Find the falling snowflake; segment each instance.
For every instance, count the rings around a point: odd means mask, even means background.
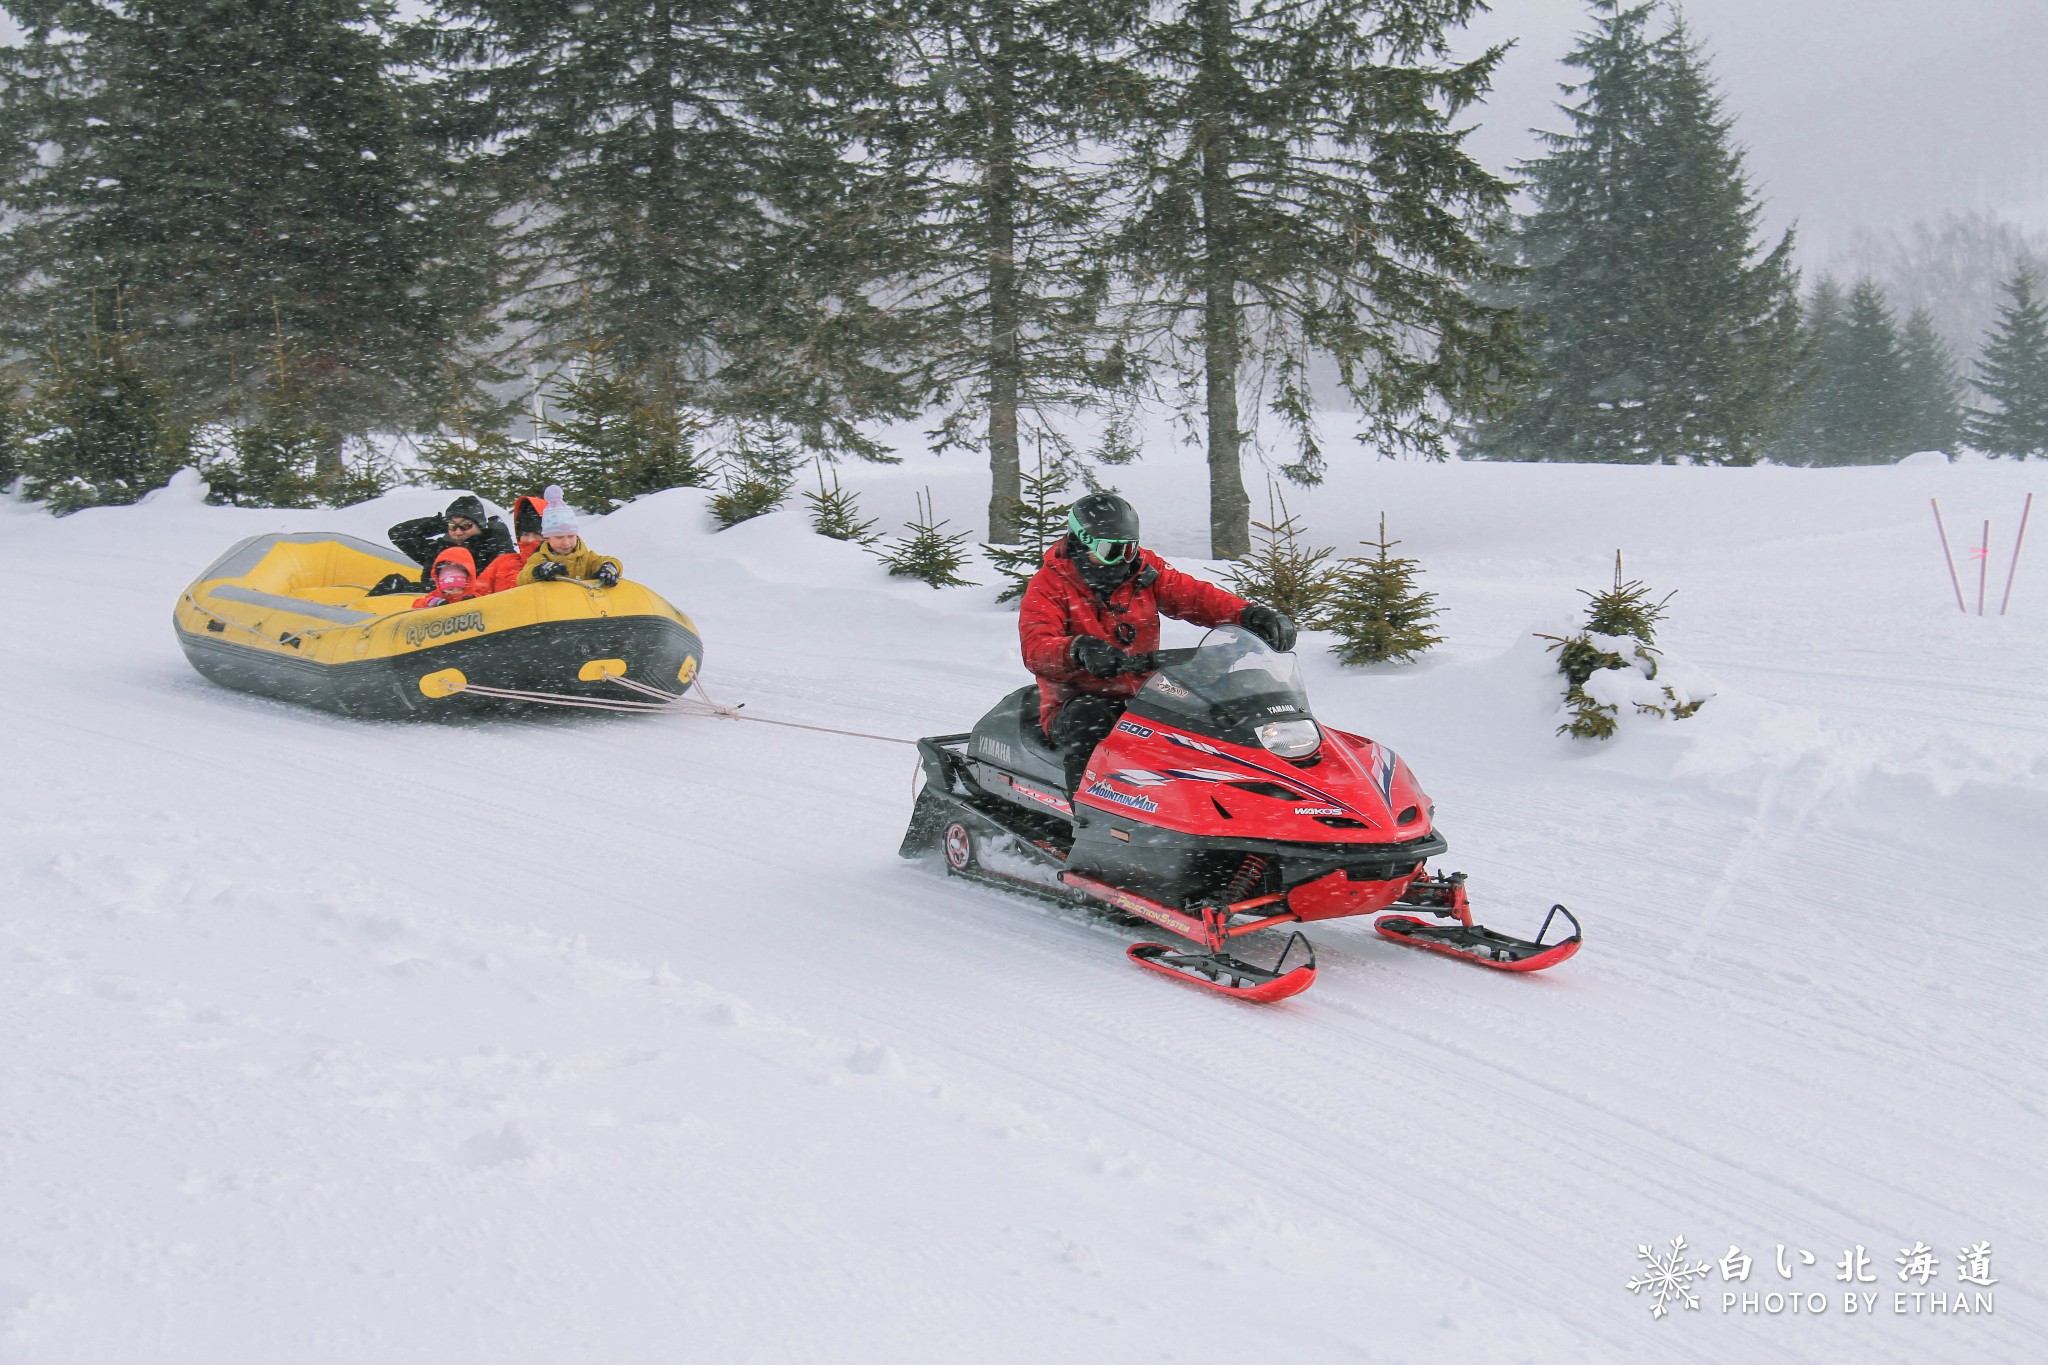
[[[1686,1246],[1683,1237],[1674,1237],[1668,1252],[1655,1252],[1646,1244],[1639,1245],[1638,1258],[1649,1265],[1648,1273],[1629,1279],[1627,1287],[1634,1294],[1649,1289],[1653,1301],[1652,1318],[1661,1318],[1669,1311],[1673,1301],[1682,1302],[1689,1310],[1698,1310],[1701,1302],[1691,1287],[1691,1281],[1707,1277],[1711,1268],[1709,1261],[1699,1261],[1688,1264],[1684,1255]]]

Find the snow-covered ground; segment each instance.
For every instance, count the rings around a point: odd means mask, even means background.
[[[707,719],[582,717],[462,727],[357,724],[216,689],[184,665],[168,622],[175,593],[230,541],[267,529],[329,527],[369,537],[446,499],[418,489],[335,514],[209,509],[182,485],[141,506],[62,519],[0,499],[13,593],[0,686],[0,1362],[629,1362],[2024,1361],[2048,1339],[2048,1182],[2043,1182],[2048,766],[2048,506],[2005,619],[1956,612],[1927,504],[1939,495],[1960,549],[1993,517],[1992,612],[2031,466],[1975,464],[1819,471],[1351,463],[1293,503],[1322,543],[1356,541],[1384,510],[1447,609],[1448,645],[1407,670],[1342,671],[1311,635],[1301,651],[1320,715],[1395,743],[1430,790],[1484,920],[1526,934],[1555,899],[1585,920],[1585,951],[1541,978],[1492,973],[1381,942],[1361,920],[1316,927],[1322,977],[1308,995],[1265,1009],[1208,997],[1130,968],[1119,931],[898,861],[914,766],[903,746]],[[960,730],[1021,677],[1011,616],[985,588],[932,592],[809,532],[795,510],[714,535],[696,491],[671,491],[596,521],[589,538],[693,615],[707,636],[706,686],[757,714],[906,737]],[[1721,689],[1701,715],[1591,747],[1555,738],[1556,675],[1532,632],[1566,626],[1622,547],[1630,574],[1677,593],[1663,640]],[[1154,545],[1189,563],[1205,525],[1198,461],[1167,450],[1114,477],[1143,507]],[[970,459],[845,471],[891,522],[927,484],[957,525],[973,525],[983,484]],[[1712,1270],[1667,1318],[1627,1286],[1675,1236]],[[1992,1311],[1957,1316],[1893,1294],[1959,1290],[1957,1252],[1989,1242]],[[1800,1311],[1723,1311],[1723,1294],[1791,1292]],[[1933,1281],[1901,1283],[1898,1254],[1923,1241],[1940,1259]],[[1752,1258],[1747,1281],[1723,1282],[1730,1247]]]

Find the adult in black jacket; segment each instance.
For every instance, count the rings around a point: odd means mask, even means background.
[[[512,535],[501,519],[489,515],[481,499],[467,493],[452,501],[441,516],[411,519],[391,527],[387,534],[393,545],[425,568],[432,565],[442,551],[455,546],[468,550],[479,574],[498,555],[515,549]]]

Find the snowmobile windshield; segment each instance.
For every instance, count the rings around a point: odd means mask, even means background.
[[[1153,717],[1192,731],[1267,750],[1282,758],[1303,759],[1320,746],[1320,733],[1312,717],[1297,662],[1291,654],[1280,654],[1242,627],[1224,626],[1211,631],[1196,648],[1160,652],[1161,666],[1144,685],[1130,707],[1133,714]]]

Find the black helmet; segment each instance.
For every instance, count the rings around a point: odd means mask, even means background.
[[[1112,492],[1100,491],[1086,495],[1074,504],[1068,514],[1067,552],[1085,581],[1100,592],[1113,589],[1132,574],[1139,564],[1139,516],[1126,500]]]

